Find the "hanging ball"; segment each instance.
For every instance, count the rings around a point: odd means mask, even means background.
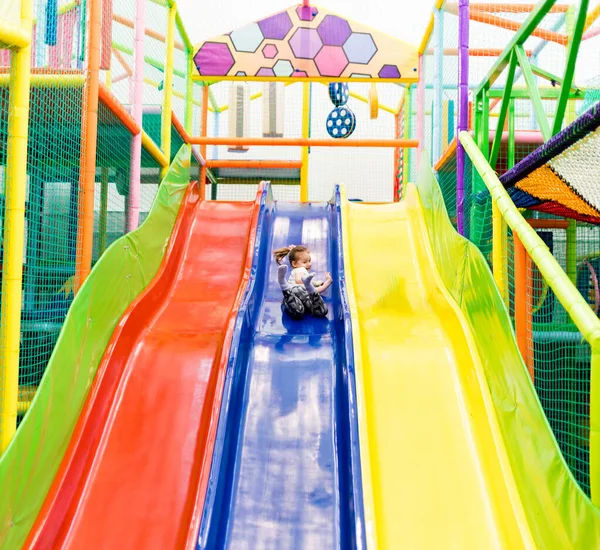
[[[329,83],[329,95],[332,102],[337,108],[344,105],[348,102],[349,96],[349,88],[347,83]]]
[[[328,117],[326,123],[326,128],[329,135],[335,139],[344,139],[350,137],[356,128],[356,115],[346,106],[338,107],[331,112]]]

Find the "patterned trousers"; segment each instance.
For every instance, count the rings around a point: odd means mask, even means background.
[[[319,293],[309,294],[305,287],[299,285],[283,291],[283,307],[293,319],[302,319],[305,313],[318,317],[326,317],[328,313],[328,309],[322,297]]]

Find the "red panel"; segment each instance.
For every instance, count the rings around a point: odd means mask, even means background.
[[[200,201],[194,184],[187,193],[161,270],[148,289],[129,309],[120,322],[108,346],[61,466],[27,543],[27,548],[127,548],[164,549],[193,547],[203,504],[216,430],[225,371],[236,313],[247,284],[251,266],[258,213],[258,197],[255,203],[220,203]]]
[[[599,225],[600,223],[600,218],[592,216],[581,214],[559,203],[551,201],[546,201],[530,209],[568,218],[570,218],[587,223]]]

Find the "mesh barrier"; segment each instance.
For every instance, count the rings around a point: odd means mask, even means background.
[[[374,149],[312,147],[309,151],[309,201],[329,200],[335,183],[344,183],[350,197],[374,201],[392,201],[393,195],[394,149]],[[208,134],[224,137],[234,134],[249,137],[263,137],[265,109],[263,102],[264,85],[251,82],[238,85],[235,93],[241,98],[252,98],[244,103],[240,98],[237,109],[232,109],[229,104],[232,93],[230,83],[222,83],[211,86],[211,91],[221,111],[216,118],[209,119]],[[300,168],[292,170],[265,170],[256,175],[246,170],[211,170],[218,184],[212,186],[212,197],[221,200],[250,200],[254,195],[255,186],[263,179],[271,180],[275,198],[279,200],[299,200]],[[394,113],[403,92],[396,86],[383,84],[377,85],[380,108],[378,119],[370,119],[369,105],[364,101],[369,92],[369,85],[351,82],[348,106],[356,115],[357,125],[351,139],[394,138]],[[272,161],[300,161],[300,147],[251,147],[246,150],[220,146],[208,148],[207,155],[209,159],[223,161],[261,160]],[[281,128],[283,136],[287,138],[300,138],[302,134],[302,84],[278,87],[279,98],[285,105]],[[327,87],[321,84],[311,84],[310,138],[327,139],[326,119],[333,108]],[[364,181],[365,166],[369,166],[369,180]]]

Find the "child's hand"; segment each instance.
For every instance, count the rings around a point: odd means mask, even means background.
[[[330,282],[332,281],[332,277],[330,273],[328,271],[325,276],[325,282]]]

